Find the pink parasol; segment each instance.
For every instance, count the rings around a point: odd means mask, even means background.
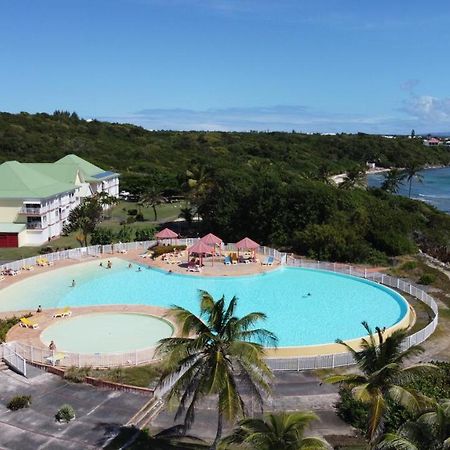
[[[200,240],[198,242],[189,248],[188,249],[188,255],[194,253],[199,255],[200,257],[200,262],[202,263],[204,253],[205,254],[213,254],[215,250]]]
[[[241,249],[249,249],[253,250],[258,248],[261,246],[258,243],[247,237],[245,237],[245,238],[236,243],[236,248]]]
[[[155,234],[155,237],[158,239],[174,239],[178,238],[178,234],[168,228],[165,228],[159,232]]]
[[[200,240],[206,244],[208,245],[212,245],[214,250],[216,246],[218,246],[220,254],[221,254],[221,247],[223,242],[222,239],[211,233],[209,233],[201,238]],[[211,262],[213,266],[214,259],[214,257],[211,261]]]
[[[239,254],[239,250],[242,249],[248,250],[252,250],[252,257],[255,258],[255,253],[256,249],[260,247],[260,244],[247,237],[246,237],[235,244],[237,249],[238,249],[238,256]]]

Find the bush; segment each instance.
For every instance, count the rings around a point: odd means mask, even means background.
[[[129,216],[131,217],[127,217],[126,223],[129,224],[134,223],[135,221],[135,217]]]
[[[111,229],[107,228],[100,228],[100,227],[95,229],[91,236],[91,245],[108,245],[112,243],[114,238],[114,234]]]
[[[408,261],[401,265],[400,269],[405,270],[407,271],[416,269],[417,267],[417,262],[415,261]]]
[[[72,366],[67,369],[64,374],[64,378],[69,381],[76,383],[80,383],[84,382],[86,377],[90,375],[92,368],[88,366],[87,367],[83,367],[77,368],[79,367]]]
[[[65,404],[58,411],[55,416],[55,419],[59,422],[63,422],[67,423],[74,419],[75,419],[75,412],[72,406]]]
[[[170,245],[165,246],[161,245],[157,245],[151,249],[153,252],[153,259],[157,258],[157,257],[167,253],[171,253],[176,249],[180,251],[185,250],[187,246],[183,245],[174,246]]]
[[[135,220],[139,222],[143,222],[145,220],[143,214],[141,213],[139,213],[135,215]]]
[[[128,209],[127,213],[128,215],[133,216],[137,215],[138,212],[137,209]]]
[[[22,396],[17,396],[13,397],[8,403],[6,407],[12,411],[16,411],[20,409],[27,408],[31,405],[31,396],[27,395],[20,395]]]
[[[436,279],[436,276],[433,274],[429,273],[425,273],[419,278],[418,283],[424,285],[429,285],[433,283]]]
[[[149,228],[141,229],[137,229],[135,233],[135,241],[148,241],[152,239],[156,230],[152,227],[147,227]]]

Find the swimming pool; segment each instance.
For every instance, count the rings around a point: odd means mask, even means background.
[[[57,351],[79,353],[115,353],[128,352],[148,348],[155,347],[160,339],[170,337],[173,332],[173,327],[166,321],[149,315],[129,313],[95,313],[82,315],[72,318],[59,320],[49,326],[41,333],[40,339],[47,348],[52,340],[57,344]]]
[[[207,277],[172,274],[159,270],[143,268],[141,272],[128,268],[128,263],[120,259],[113,259],[113,268],[109,270],[98,266],[98,261],[90,262],[54,270],[34,276],[0,290],[0,311],[35,310],[40,303],[45,308],[122,304],[140,304],[167,307],[176,304],[198,313],[198,289],[208,290],[216,299],[224,294],[228,300],[235,294],[239,299],[237,314],[241,315],[254,311],[264,312],[268,317],[264,326],[277,335],[280,347],[290,347],[326,344],[334,342],[337,337],[346,340],[356,339],[365,334],[360,322],[367,320],[370,325],[389,328],[400,322],[408,312],[408,305],[401,295],[390,289],[363,279],[324,271],[287,267],[256,275],[233,277]],[[76,288],[70,287],[72,279],[76,279]]]

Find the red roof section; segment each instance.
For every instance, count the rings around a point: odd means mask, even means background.
[[[213,245],[219,245],[223,243],[222,239],[218,237],[211,233],[209,233],[201,238],[200,240],[206,244]]]
[[[207,253],[211,254],[214,252],[213,248],[212,248],[200,240],[195,244],[188,249],[188,253],[192,253],[203,254]]]

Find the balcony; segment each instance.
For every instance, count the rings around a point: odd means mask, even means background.
[[[26,228],[30,230],[42,230],[45,228],[47,228],[40,222],[28,222],[30,223],[26,223]]]
[[[30,216],[41,216],[47,213],[48,212],[48,208],[44,207],[45,208],[39,207],[34,208],[26,207],[22,207],[20,211],[19,210],[19,214]]]

